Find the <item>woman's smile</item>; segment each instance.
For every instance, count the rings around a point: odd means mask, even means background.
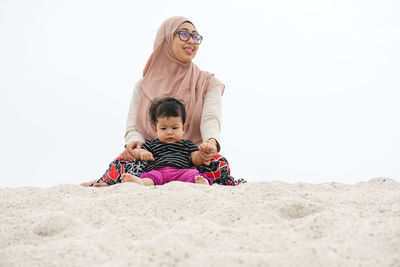
[[[193,50],[195,50],[191,47],[184,47],[184,51],[188,54],[190,55],[193,54]]]

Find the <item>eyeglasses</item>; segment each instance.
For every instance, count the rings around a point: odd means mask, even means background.
[[[199,45],[202,41],[203,37],[201,35],[197,34],[193,34],[186,31],[177,31],[173,33],[176,34],[178,34],[180,40],[185,42],[188,41],[191,36],[194,43],[194,44]]]

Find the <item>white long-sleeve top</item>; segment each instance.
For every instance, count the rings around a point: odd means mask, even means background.
[[[203,141],[204,141],[210,138],[215,138],[220,145],[221,116],[221,101],[222,89],[220,86],[216,86],[208,91],[205,96],[201,118],[200,125],[200,130],[202,137]],[[143,142],[145,141],[143,137],[136,129],[136,119],[137,111],[139,104],[141,92],[142,90],[140,86],[141,78],[136,84],[134,88],[132,96],[129,110],[127,118],[126,130],[125,137],[125,145],[133,141],[139,141]]]

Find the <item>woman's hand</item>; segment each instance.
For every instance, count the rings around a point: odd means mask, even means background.
[[[211,140],[209,139],[202,143],[199,147],[199,154],[202,159],[203,160],[205,165],[209,165],[210,164],[210,160],[217,154],[217,146],[215,141],[211,139]]]
[[[143,142],[137,141],[133,141],[127,144],[125,150],[118,156],[123,160],[134,161],[138,160],[134,158],[134,151],[132,151],[136,148],[141,149],[143,144]]]

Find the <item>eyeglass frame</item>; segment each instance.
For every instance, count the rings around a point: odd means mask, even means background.
[[[203,39],[203,36],[199,35],[201,34],[195,33],[194,34],[187,31],[175,31],[174,34],[178,34],[180,40],[186,42],[191,38],[192,38],[193,42],[197,45],[200,45]],[[189,38],[186,40],[182,40],[181,37],[180,33],[182,32],[186,32],[185,33],[189,34]],[[194,41],[193,35],[196,35],[200,37],[200,42],[197,44]]]

